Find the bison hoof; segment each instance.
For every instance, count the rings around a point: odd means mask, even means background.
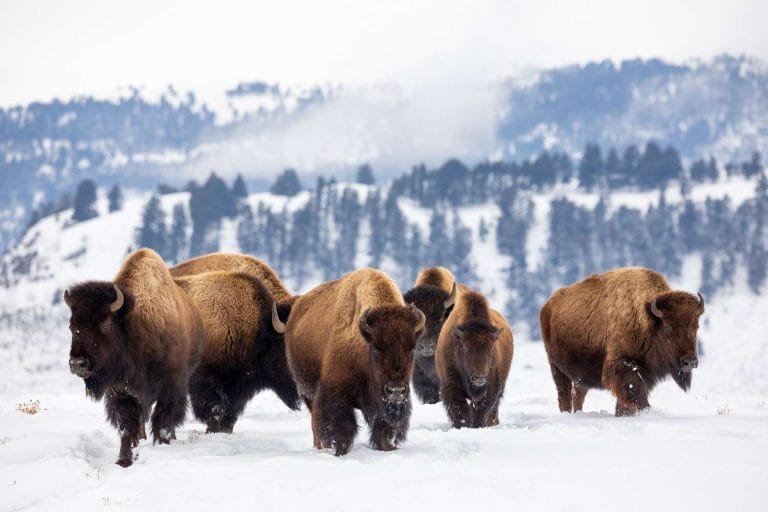
[[[132,465],[134,461],[134,460],[138,458],[138,455],[137,455],[126,458],[121,458],[116,461],[116,464],[124,468],[126,468]]]

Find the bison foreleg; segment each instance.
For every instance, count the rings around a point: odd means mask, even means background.
[[[143,416],[142,414],[143,408],[136,398],[123,392],[118,392],[115,394],[108,394],[106,402],[106,408],[108,419],[117,429],[121,437],[121,445],[118,460],[115,462],[122,467],[127,467],[131,465],[134,459],[132,449],[138,445]]]
[[[431,379],[421,367],[418,364],[414,365],[413,380],[413,388],[417,396],[422,403],[429,404],[433,404],[440,401],[439,386],[436,379]]]
[[[349,400],[331,393],[323,392],[321,387],[313,403],[312,411],[312,425],[316,440],[319,440],[319,448],[334,448],[336,456],[345,455],[350,449],[358,429],[358,425],[355,417],[354,408]]]
[[[470,404],[471,421],[469,426],[472,428],[482,428],[498,424],[498,406],[500,395],[488,393],[482,400]]]
[[[376,418],[371,426],[370,439],[372,448],[377,450],[388,451],[396,449],[399,443],[405,439],[407,427],[403,428],[402,424],[393,424],[388,422],[382,418]]]
[[[619,358],[605,365],[602,378],[604,386],[612,391],[617,399],[615,416],[633,415],[641,410],[650,407],[648,400],[649,390],[643,373],[644,369],[634,362],[629,360]]]
[[[187,405],[186,393],[180,390],[178,386],[168,385],[158,399],[151,418],[153,439],[153,443],[169,444],[172,439],[175,439],[175,431],[176,427],[182,424],[186,415]]]
[[[471,427],[471,418],[468,404],[464,392],[458,386],[448,383],[442,387],[441,392],[443,403],[449,418],[454,428]]]

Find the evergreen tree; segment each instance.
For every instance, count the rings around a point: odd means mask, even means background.
[[[296,171],[292,169],[287,169],[280,174],[272,186],[270,190],[271,193],[276,195],[293,196],[297,195],[301,190],[301,185]]]
[[[247,198],[248,194],[247,188],[244,180],[241,174],[238,174],[233,184],[232,191],[232,196],[237,200],[243,199]]]
[[[260,248],[259,237],[259,228],[250,205],[246,205],[241,211],[241,219],[238,225],[237,234],[238,245],[243,252],[251,254],[257,254]]]
[[[471,230],[462,224],[458,215],[454,212],[452,227],[452,237],[450,255],[450,267],[458,280],[471,286],[475,283],[476,279],[470,259],[472,244]]]
[[[611,147],[605,162],[605,169],[604,173],[606,178],[606,182],[609,188],[616,188],[624,186],[627,184],[626,176],[622,171],[621,162],[615,149]]]
[[[153,195],[150,199],[145,207],[142,218],[142,224],[139,231],[137,242],[140,247],[147,247],[154,250],[163,257],[167,257],[167,234],[165,220],[165,215],[161,207],[159,199],[157,195]]]
[[[479,222],[478,229],[478,235],[481,242],[485,242],[489,233],[489,230],[486,223],[484,218],[482,217],[481,217]]]
[[[451,247],[451,240],[448,234],[446,219],[444,214],[440,210],[434,209],[430,222],[429,248],[428,257],[432,259],[427,263],[431,266],[438,265],[450,266],[450,260],[445,256],[450,253]]]
[[[742,172],[745,176],[749,178],[758,174],[762,173],[763,169],[761,160],[761,156],[759,152],[753,152],[750,162],[744,162],[742,165]]]
[[[640,158],[640,153],[636,146],[631,145],[626,148],[622,158],[621,168],[624,178],[624,183],[631,185],[636,185],[639,183],[638,176],[638,170]]]
[[[108,198],[109,204],[108,208],[110,213],[115,212],[121,210],[123,205],[124,199],[122,191],[119,185],[115,184],[110,190],[108,194]]]
[[[188,257],[187,245],[187,231],[189,223],[185,209],[183,204],[179,203],[174,206],[172,214],[172,225],[169,240],[168,257],[172,262],[179,263]]]
[[[581,187],[590,190],[600,181],[604,174],[604,165],[599,146],[594,144],[587,144],[583,157],[579,165],[579,183]]]
[[[356,179],[357,183],[369,185],[375,185],[375,178],[372,171],[371,167],[367,164],[366,164],[359,167],[357,171],[357,175]]]
[[[384,215],[379,191],[377,189],[373,194],[369,194],[366,204],[366,211],[368,216],[370,229],[369,245],[370,267],[379,268],[385,250],[387,239],[387,234],[386,225],[384,221]]]
[[[79,222],[87,220],[96,217],[97,214],[94,208],[96,200],[96,188],[95,183],[91,180],[87,179],[80,182],[76,193],[74,205],[74,212],[72,218],[74,221]]]

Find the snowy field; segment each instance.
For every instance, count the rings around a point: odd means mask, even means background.
[[[86,400],[80,381],[65,371],[66,347],[62,347],[61,367],[51,371],[49,382],[39,381],[29,385],[5,382],[0,400],[0,510],[89,510],[110,507],[132,510],[220,510],[226,506],[266,510],[484,510],[490,507],[508,510],[692,510],[764,511],[768,505],[768,396],[764,393],[717,393],[718,382],[723,375],[716,365],[708,367],[706,354],[688,395],[666,381],[651,396],[652,410],[634,418],[614,418],[612,397],[605,391],[590,391],[582,414],[559,414],[542,344],[518,342],[498,427],[481,430],[451,430],[441,405],[415,405],[409,439],[398,452],[377,452],[366,446],[363,430],[350,454],[340,459],[312,448],[308,412],[290,412],[270,392],[253,399],[232,434],[204,434],[204,425],[189,418],[171,446],[156,446],[142,440],[136,463],[126,470],[114,464],[119,446],[116,432],[104,420],[103,405]],[[40,400],[38,414],[17,411],[18,403]]]

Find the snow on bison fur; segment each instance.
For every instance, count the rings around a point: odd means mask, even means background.
[[[96,401],[105,396],[107,417],[121,435],[121,446],[117,463],[125,468],[133,463],[132,448],[137,446],[140,438],[145,438],[144,424],[154,403],[151,421],[154,441],[167,445],[175,436],[175,428],[183,422],[186,414],[188,380],[198,361],[203,339],[202,323],[197,309],[186,294],[174,281],[161,257],[149,249],[141,249],[128,256],[113,281],[91,281],[76,285],[64,293],[64,300],[71,310],[70,327],[72,339],[69,363],[71,372],[84,380],[87,394]]]
[[[346,454],[350,449],[358,428],[354,409],[359,409],[370,428],[370,441],[373,448],[379,450],[393,450],[406,437],[411,409],[409,386],[413,369],[413,354],[417,337],[426,322],[424,314],[413,306],[406,306],[396,285],[385,273],[372,269],[361,269],[310,290],[296,301],[289,316],[285,335],[288,363],[300,394],[311,411],[314,448],[333,448],[337,456]]]
[[[704,297],[680,291],[672,291],[663,275],[645,268],[622,268],[591,276],[579,282],[556,290],[540,311],[540,326],[558,396],[560,412],[574,412],[582,409],[586,393],[591,388],[606,388],[616,396],[616,416],[631,415],[649,406],[648,394],[659,381],[670,375],[685,392],[690,388],[692,371],[698,365],[697,346],[698,320],[704,309]]]

